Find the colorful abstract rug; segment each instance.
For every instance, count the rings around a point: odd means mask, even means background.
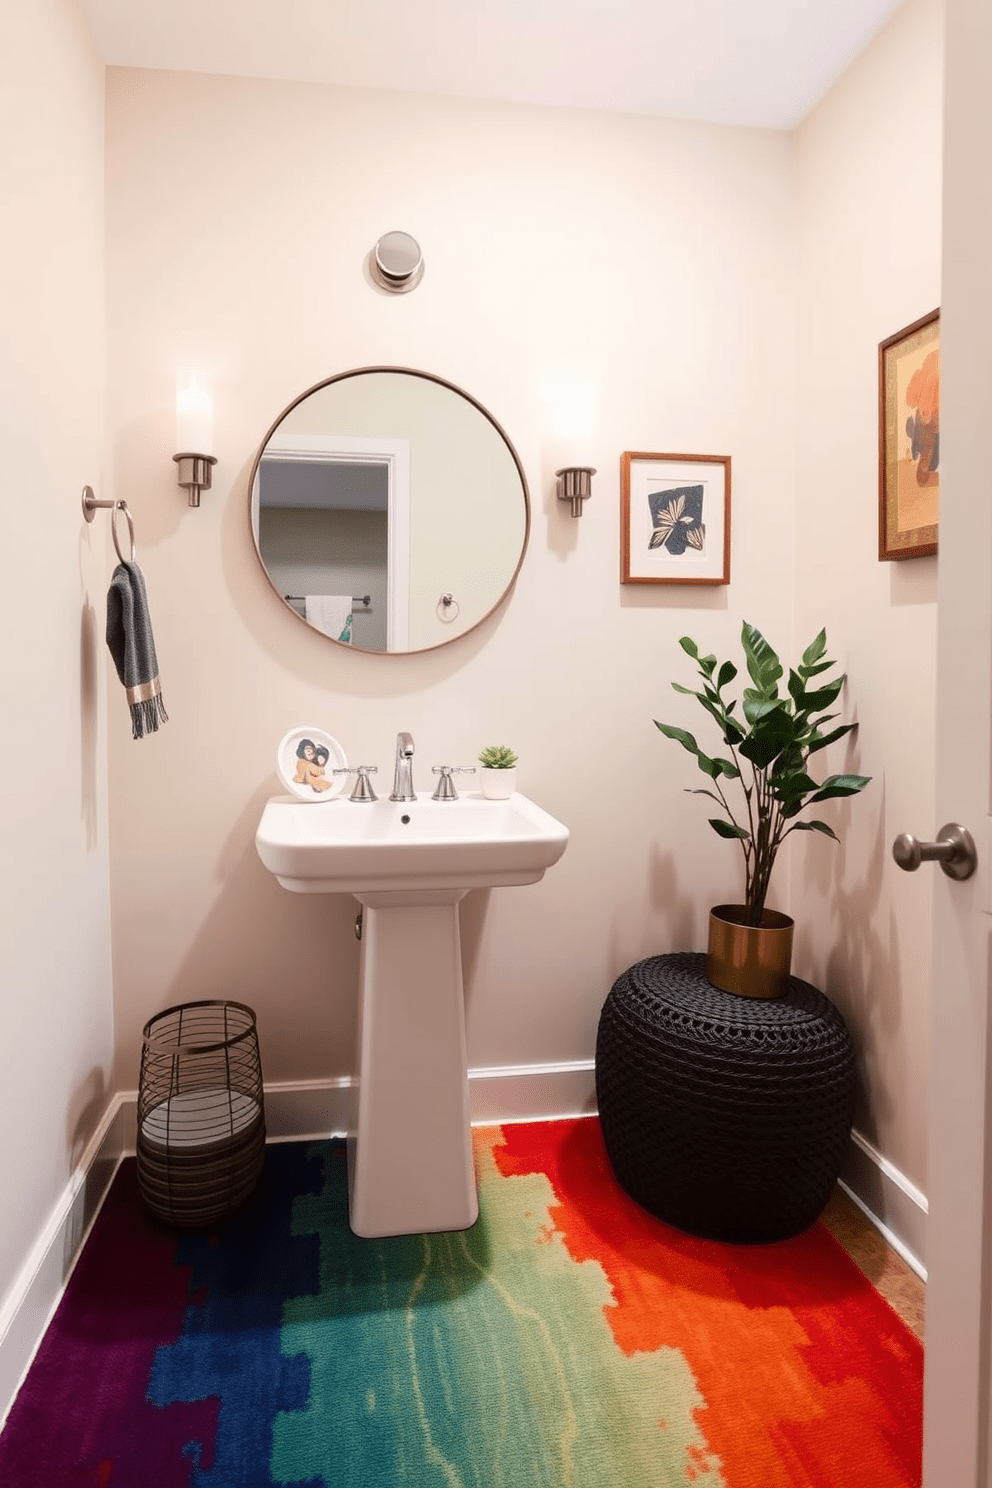
[[[133,1159],[123,1163],[0,1439],[0,1482],[7,1488],[383,1488],[669,1488],[695,1483],[701,1488],[906,1488],[920,1483],[923,1349],[821,1225],[792,1241],[751,1248],[692,1239],[651,1218],[616,1187],[595,1119],[489,1128],[475,1134],[482,1214],[470,1232],[369,1241],[348,1230],[345,1148],[341,1142],[271,1146],[260,1186],[247,1208],[213,1233],[176,1235],[147,1217],[140,1202]]]

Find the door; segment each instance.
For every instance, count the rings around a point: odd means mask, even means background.
[[[967,882],[954,882],[932,867],[935,899],[935,942],[932,1015],[926,1364],[924,1395],[924,1488],[992,1488],[989,1451],[992,1234],[990,1001],[992,936],[992,856],[990,764],[992,757],[992,196],[992,91],[987,84],[992,54],[992,9],[987,0],[947,0],[943,232],[940,549],[938,563],[937,822],[907,829],[932,836],[944,822],[957,821],[970,828],[978,847],[978,872]]]

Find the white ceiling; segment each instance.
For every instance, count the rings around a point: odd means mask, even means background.
[[[795,128],[903,0],[79,0],[107,64],[331,83],[473,98],[649,114],[773,128]]]

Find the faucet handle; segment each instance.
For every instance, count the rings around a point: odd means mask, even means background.
[[[452,776],[459,773],[475,773],[475,766],[459,767],[446,764],[432,767],[432,773],[437,774],[441,777],[436,790],[432,796],[432,800],[457,800],[458,796]]]
[[[348,775],[354,773],[357,777],[356,781],[349,799],[354,802],[375,802],[377,797],[369,779],[370,774],[377,773],[378,766],[361,765],[356,767],[345,767],[335,768],[332,773],[336,775],[343,774]]]

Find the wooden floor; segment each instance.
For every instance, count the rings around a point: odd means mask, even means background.
[[[881,1294],[920,1340],[924,1340],[924,1316],[925,1284],[889,1245],[863,1212],[838,1185],[822,1217],[823,1222]]]

